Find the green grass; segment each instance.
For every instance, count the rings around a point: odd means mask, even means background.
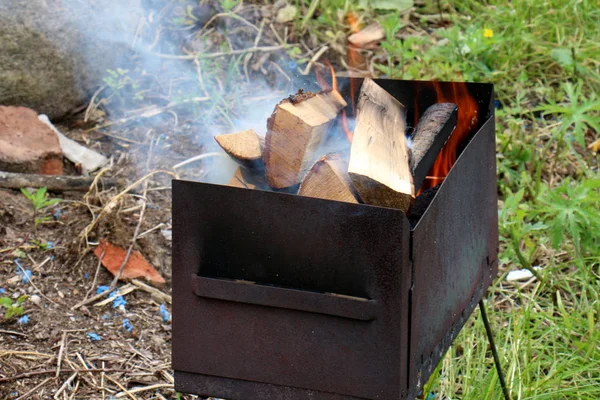
[[[542,0],[490,1],[460,0],[451,2],[441,1],[450,24],[446,27],[428,25],[426,16],[416,24],[418,35],[406,36],[407,32],[416,32],[414,21],[409,31],[407,19],[392,11],[368,11],[362,15],[367,21],[376,17],[389,34],[375,58],[375,68],[381,75],[401,79],[426,79],[494,82],[497,96],[503,107],[497,111],[497,142],[501,231],[500,275],[486,298],[501,358],[513,399],[600,399],[600,180],[598,174],[598,156],[585,147],[600,136],[600,10],[596,0]],[[425,399],[503,399],[479,313],[475,312],[426,386]],[[302,22],[320,40],[340,45],[339,37],[346,37],[348,29],[337,11],[353,9],[350,3],[340,0],[298,1],[297,5],[317,3],[312,21]],[[504,282],[506,271],[541,266],[540,281],[516,284]],[[428,10],[436,9],[436,2],[429,1]]]

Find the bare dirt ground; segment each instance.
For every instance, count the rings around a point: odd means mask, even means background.
[[[0,289],[12,298],[28,295],[24,305],[27,322],[15,317],[0,323],[0,399],[50,399],[61,391],[57,398],[96,399],[129,397],[143,399],[170,398],[174,395],[171,365],[170,278],[171,274],[170,207],[170,176],[156,171],[181,159],[202,152],[199,147],[185,142],[190,135],[166,136],[137,134],[136,130],[121,129],[112,132],[125,140],[119,140],[106,136],[90,139],[91,147],[113,156],[114,164],[107,174],[132,184],[144,171],[138,171],[140,164],[156,173],[148,181],[145,197],[142,192],[143,184],[123,196],[124,186],[103,191],[101,184],[89,193],[64,192],[50,194],[62,202],[44,210],[43,215],[51,218],[34,228],[32,204],[19,191],[1,189],[0,197]],[[119,282],[118,287],[130,287],[134,290],[124,295],[123,300],[100,305],[103,298],[74,309],[77,304],[96,294],[98,286],[110,284],[113,276],[100,265],[92,250],[100,237],[127,250],[139,221],[140,225],[135,246],[166,280],[166,285],[153,294],[145,287]],[[63,131],[77,140],[82,130],[62,127]],[[84,232],[103,209],[104,214],[85,238]],[[190,175],[202,174],[202,168],[196,163]],[[22,270],[31,271],[31,280],[24,279]],[[145,213],[140,223],[140,214],[145,202]]]

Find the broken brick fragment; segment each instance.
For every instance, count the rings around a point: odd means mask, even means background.
[[[0,106],[0,170],[10,172],[43,174],[48,175],[63,175],[63,154],[56,133],[38,119],[38,114],[34,111],[25,107]]]
[[[161,287],[166,282],[162,276],[152,266],[139,251],[133,250],[120,276],[120,280],[127,280],[137,278],[141,278],[145,279],[154,286]],[[126,250],[110,243],[103,239],[100,239],[99,246],[95,249],[94,253],[101,261],[103,266],[116,276],[127,254]]]

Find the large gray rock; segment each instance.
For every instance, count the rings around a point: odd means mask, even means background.
[[[125,65],[142,11],[139,0],[0,0],[0,105],[16,105],[29,107],[52,118],[58,118],[86,102],[92,92],[101,84],[107,70]]]

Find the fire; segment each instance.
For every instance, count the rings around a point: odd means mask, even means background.
[[[477,125],[478,119],[478,107],[474,98],[469,94],[468,89],[465,83],[457,82],[451,83],[451,90],[444,92],[441,86],[438,82],[433,82],[436,93],[438,103],[447,102],[458,104],[457,124],[454,131],[438,156],[425,181],[421,190],[422,191],[435,186],[444,180],[457,158],[457,151],[459,146],[467,137],[472,130]]]
[[[328,65],[331,77],[330,80],[331,84],[325,79],[318,69],[315,69],[316,78],[319,84],[323,90],[333,90],[338,91],[338,84],[334,69],[331,63],[327,61],[324,62]],[[349,142],[352,142],[353,132],[349,129],[347,116],[346,109],[342,109],[340,118],[341,120],[341,125],[344,131]],[[352,104],[354,104],[354,95],[352,92]]]
[[[348,66],[353,69],[360,70],[365,63],[365,58],[361,53],[359,48],[351,43],[348,43]],[[348,12],[346,15],[346,21],[352,33],[356,33],[360,31],[362,27],[358,14],[354,12]],[[355,95],[357,91],[357,79],[352,77],[350,79],[350,93],[353,117],[356,115]]]

